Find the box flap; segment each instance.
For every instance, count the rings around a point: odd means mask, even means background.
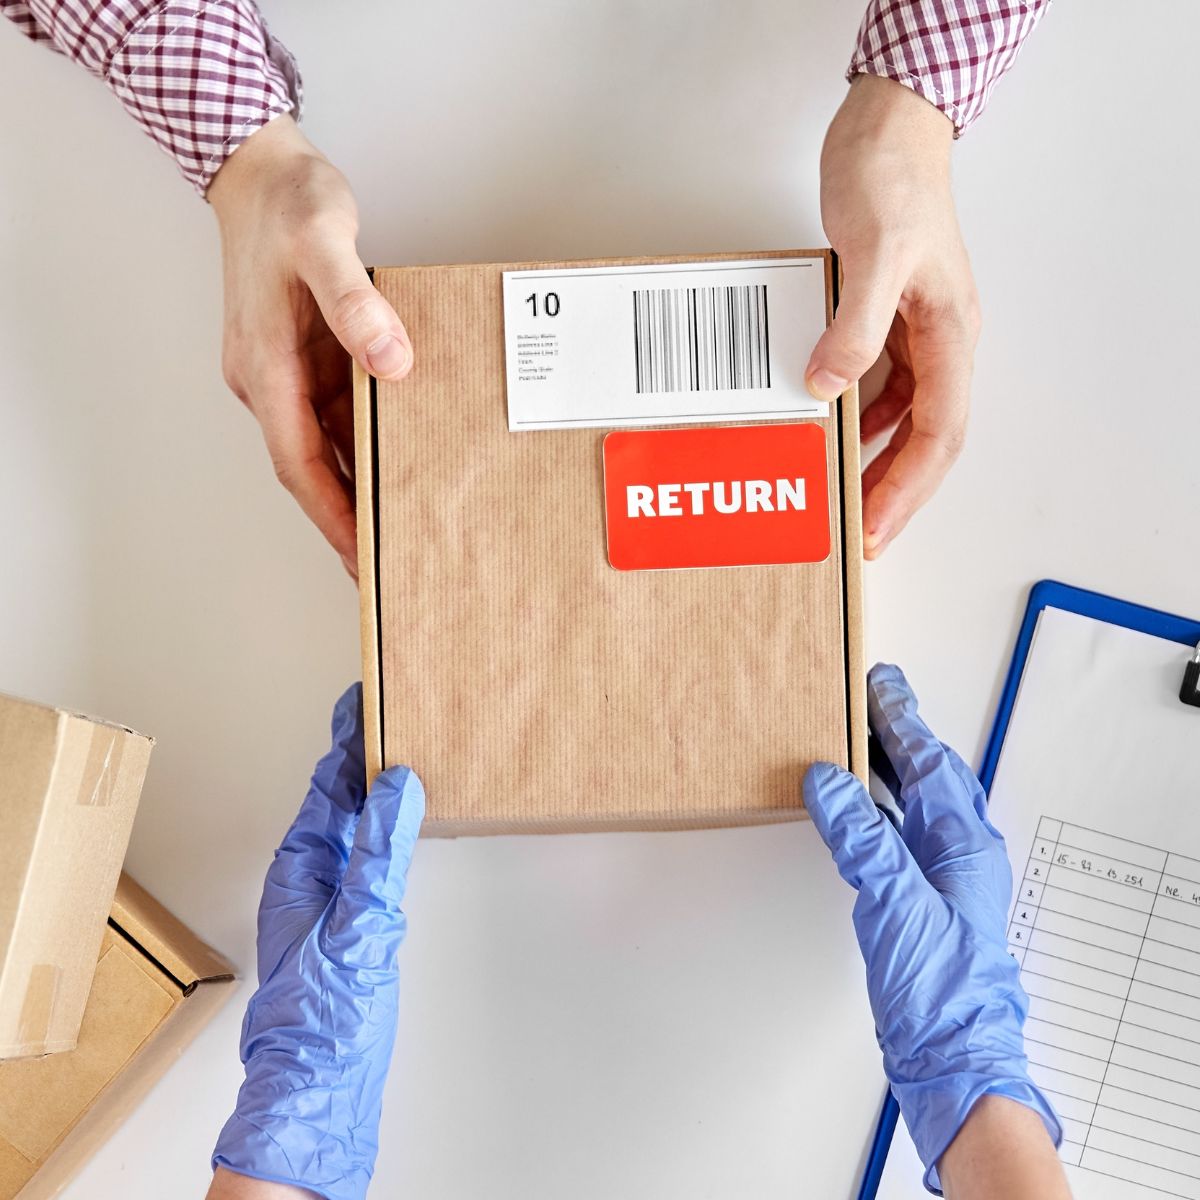
[[[123,1070],[116,1075],[31,1177],[27,1160],[23,1177],[30,1180],[14,1200],[52,1200],[133,1111],[163,1074],[176,1062],[193,1039],[234,992],[233,980],[204,981],[193,993],[175,1006],[141,1045]],[[0,1141],[0,1196],[7,1196],[4,1155],[5,1145]]]
[[[204,980],[188,992],[114,923],[107,930],[75,1051],[0,1064],[0,1198],[7,1200],[52,1200],[94,1152],[124,1120],[235,988],[230,977]],[[131,902],[140,905],[149,927],[151,902],[143,893]],[[185,941],[173,925],[169,932],[172,943]],[[136,887],[130,880],[122,891],[129,897]],[[162,934],[161,911],[152,915]]]
[[[204,942],[151,896],[127,874],[122,873],[112,907],[111,922],[185,988],[189,990],[199,982],[234,977],[233,967],[226,959]]]
[[[182,995],[131,946],[114,931],[109,931],[95,973],[95,983],[80,1033],[79,1047],[74,1052],[0,1063],[0,1138],[33,1163],[44,1156],[125,1064]]]

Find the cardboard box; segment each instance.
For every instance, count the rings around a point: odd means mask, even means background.
[[[231,965],[192,933],[127,876],[122,876],[114,899],[76,1049],[48,1057],[0,1062],[0,1200],[45,1200],[56,1195],[105,1139],[116,1129],[234,990]]]
[[[809,763],[824,758],[866,773],[865,677],[861,643],[861,512],[857,391],[850,391],[823,420],[831,551],[822,563],[690,570],[614,570],[605,548],[604,427],[509,432],[501,274],[507,270],[782,258],[811,260],[825,278],[825,323],[836,301],[836,262],[828,250],[584,262],[377,268],[373,282],[403,317],[415,348],[415,368],[398,384],[355,375],[356,453],[366,753],[370,777],[384,764],[408,763],[426,783],[428,835],[689,828],[771,822],[802,817],[801,780]]]
[[[0,1059],[70,1050],[75,1046],[105,926],[133,824],[153,740],[129,729],[58,709],[0,696]]]

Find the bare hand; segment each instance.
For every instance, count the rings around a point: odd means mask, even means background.
[[[217,172],[207,194],[220,223],[224,269],[225,311],[223,366],[226,382],[258,420],[277,475],[356,577],[356,541],[353,478],[353,419],[349,354],[377,378],[395,380],[407,374],[413,362],[412,347],[398,315],[372,286],[356,250],[357,208],[346,179],[310,144],[289,116],[280,116],[251,136]]]
[[[965,435],[974,350],[980,327],[978,299],[951,194],[949,164],[953,130],[950,120],[925,100],[892,80],[859,74],[828,131],[821,160],[823,224],[830,242],[841,258],[844,282],[835,321],[816,345],[805,375],[811,393],[830,401],[865,374],[887,348],[891,367],[881,394],[862,410],[861,429],[864,443],[891,430],[890,440],[863,472],[865,557],[877,558],[939,486],[959,452]]]

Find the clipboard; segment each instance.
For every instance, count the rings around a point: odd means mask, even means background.
[[[1042,580],[1031,589],[978,776],[986,794],[990,792],[1016,702],[1020,684],[1039,619],[1045,609],[1053,608],[1176,643],[1191,649],[1200,644],[1200,622],[1051,580]],[[898,1104],[888,1090],[876,1124],[857,1200],[875,1200],[881,1181],[899,1116]]]

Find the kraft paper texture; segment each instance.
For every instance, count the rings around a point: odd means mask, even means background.
[[[374,281],[404,319],[415,348],[415,367],[405,381],[360,387],[358,402],[360,515],[363,567],[367,746],[381,745],[383,763],[412,765],[426,785],[429,834],[703,827],[801,817],[801,780],[808,765],[819,758],[849,765],[859,706],[847,670],[861,670],[857,442],[843,454],[843,428],[857,439],[856,395],[847,396],[821,424],[826,436],[832,552],[823,564],[618,573],[606,559],[600,429],[509,433],[506,418],[501,271],[561,263],[377,269]],[[842,528],[848,486],[854,526]],[[844,568],[848,544],[854,554],[849,579]],[[832,262],[823,256],[832,298]]]

